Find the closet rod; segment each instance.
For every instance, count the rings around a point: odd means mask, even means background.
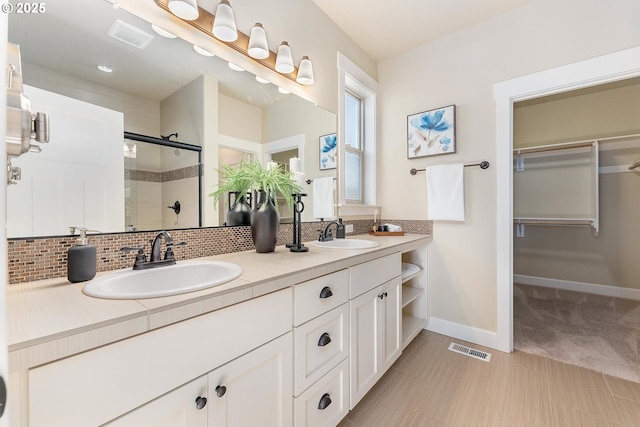
[[[464,164],[464,167],[471,167],[478,166],[482,169],[486,169],[490,167],[490,163],[487,161],[482,161],[478,163],[476,163]],[[411,175],[415,175],[420,171],[424,171],[427,169],[423,168],[419,169],[413,168],[409,171]]]
[[[630,166],[629,166],[628,170],[633,170],[639,167],[640,167],[640,161],[637,161],[634,163]]]
[[[531,153],[544,152],[585,147],[590,147],[594,145],[595,141],[589,141],[591,142],[569,143],[565,144],[549,145],[516,149],[513,149],[514,155],[521,154]]]

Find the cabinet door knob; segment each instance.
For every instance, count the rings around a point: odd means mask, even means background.
[[[331,339],[329,334],[325,332],[320,337],[318,342],[318,346],[323,347],[327,345],[331,342]]]
[[[199,410],[203,409],[206,405],[207,401],[207,399],[208,398],[199,396],[195,400],[196,408]]]
[[[319,297],[322,299],[328,298],[332,296],[333,296],[333,294],[330,287],[326,286],[321,291]]]
[[[215,389],[215,391],[218,398],[223,397],[226,392],[226,386],[224,386],[218,385]]]
[[[332,401],[329,394],[327,393],[325,393],[321,398],[318,404],[318,408],[319,410],[323,410],[327,408],[332,402]]]
[[[384,294],[382,293],[378,295],[378,298],[382,300],[384,298]]]
[[[383,297],[386,297],[388,296],[388,293],[386,292],[385,291],[383,295],[385,296]]]

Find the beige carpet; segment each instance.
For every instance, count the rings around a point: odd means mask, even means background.
[[[606,374],[640,383],[640,301],[629,300],[555,289],[518,284],[514,284],[514,347],[519,350],[590,369]]]

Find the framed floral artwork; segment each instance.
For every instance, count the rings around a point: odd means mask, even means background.
[[[331,134],[325,135],[319,137],[319,146],[320,170],[335,169],[336,167],[337,139],[335,132]]]
[[[407,147],[409,159],[438,155],[456,153],[455,118],[455,105],[448,106],[407,116]]]

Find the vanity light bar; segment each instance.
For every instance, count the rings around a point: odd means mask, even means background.
[[[229,42],[223,42],[214,36],[212,31],[214,18],[214,15],[199,7],[199,16],[193,20],[183,20],[183,21],[209,36],[218,42],[223,43],[246,56],[248,58],[293,81],[298,83],[296,80],[298,69],[294,66],[293,72],[287,73],[281,73],[277,71],[275,66],[276,62],[276,53],[270,50],[268,57],[261,59],[251,57],[248,52],[249,40],[249,36],[239,31],[237,40]],[[156,5],[174,16],[171,12],[168,6],[169,0],[155,0]]]

